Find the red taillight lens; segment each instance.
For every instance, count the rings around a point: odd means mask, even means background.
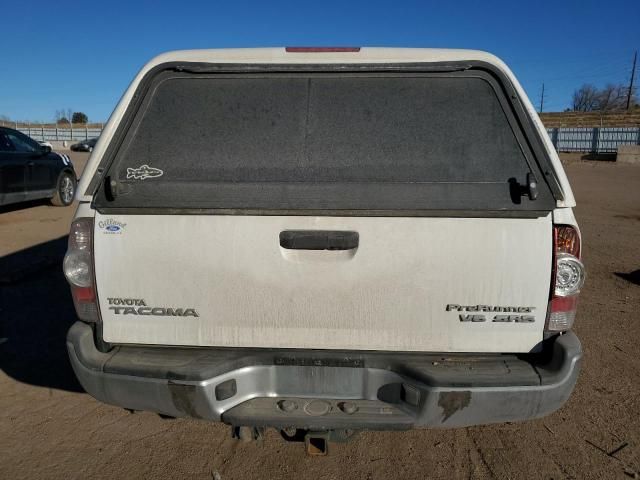
[[[289,53],[317,53],[340,52],[359,52],[361,47],[285,47],[285,51]]]
[[[580,239],[578,232],[573,226],[563,225],[558,225],[554,227],[555,249],[556,254],[565,253],[580,259],[581,250]]]
[[[74,298],[74,301],[87,303],[88,302],[95,302],[95,292],[93,286],[89,287],[76,287],[72,289],[72,294]]]
[[[63,263],[63,268],[65,276],[70,285],[75,308],[78,316],[81,320],[92,322],[98,321],[99,314],[95,289],[93,266],[93,218],[80,218],[73,221],[69,234],[68,247]]]
[[[578,295],[571,297],[558,297],[551,300],[549,307],[549,312],[547,322],[547,331],[566,331],[572,328],[576,315]]]
[[[581,244],[579,233],[575,227],[567,225],[556,225],[554,229],[554,237],[553,276],[551,284],[551,299],[549,305],[546,331],[565,331],[571,328],[575,319],[578,295],[584,283],[585,277],[585,271],[584,266],[580,260]]]

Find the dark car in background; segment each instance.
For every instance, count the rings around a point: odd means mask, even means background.
[[[73,151],[92,152],[98,139],[97,138],[93,138],[85,141],[79,142],[75,144],[71,145],[70,149]]]
[[[75,194],[77,179],[73,166],[68,156],[53,152],[49,146],[43,146],[26,135],[16,130],[0,126],[0,206],[26,201],[40,199],[49,199],[54,206],[66,206],[71,204]]]

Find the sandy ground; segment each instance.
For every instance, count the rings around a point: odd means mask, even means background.
[[[341,478],[402,479],[429,478],[638,478],[640,467],[640,320],[640,287],[637,275],[626,275],[640,268],[640,167],[590,162],[573,162],[567,167],[579,204],[576,213],[582,227],[589,278],[582,295],[576,331],[584,344],[585,358],[578,385],[567,406],[549,417],[537,421],[453,430],[423,430],[394,433],[365,432],[349,444],[332,445],[330,457],[306,457],[301,445],[284,442],[272,431],[261,444],[244,444],[231,439],[228,426],[192,420],[163,419],[153,413],[134,413],[98,403],[81,390],[71,371],[63,338],[73,319],[73,306],[59,266],[73,208],[58,208],[39,203],[0,209],[0,343],[0,476],[4,478],[198,478],[207,479],[296,478],[337,479]],[[79,167],[87,156],[75,154],[73,159]]]

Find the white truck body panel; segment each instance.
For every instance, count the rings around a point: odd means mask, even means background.
[[[551,214],[538,218],[444,218],[180,215],[97,215],[95,219],[95,270],[105,341],[115,343],[208,346],[458,352],[529,352],[542,340],[551,274]],[[282,249],[278,240],[281,230],[352,230],[360,233],[359,247],[354,251],[311,251]],[[148,307],[194,308],[199,317],[116,314],[107,298],[143,299]],[[447,304],[532,307],[533,323],[506,323],[490,321],[501,312],[446,311]],[[458,315],[486,314],[487,322],[461,322]],[[115,235],[103,227],[114,220],[125,226]]]

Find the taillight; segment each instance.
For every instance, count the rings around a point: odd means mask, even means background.
[[[80,218],[72,221],[68,242],[68,248],[63,263],[63,270],[66,278],[70,285],[74,304],[78,316],[82,321],[93,322],[99,321],[99,315],[95,287],[93,267],[93,218]]]
[[[578,295],[585,281],[585,268],[580,260],[581,248],[581,243],[578,231],[575,227],[567,225],[555,225],[554,230],[554,259],[551,297],[548,314],[546,330],[555,332],[569,330],[573,325],[576,313]]]

